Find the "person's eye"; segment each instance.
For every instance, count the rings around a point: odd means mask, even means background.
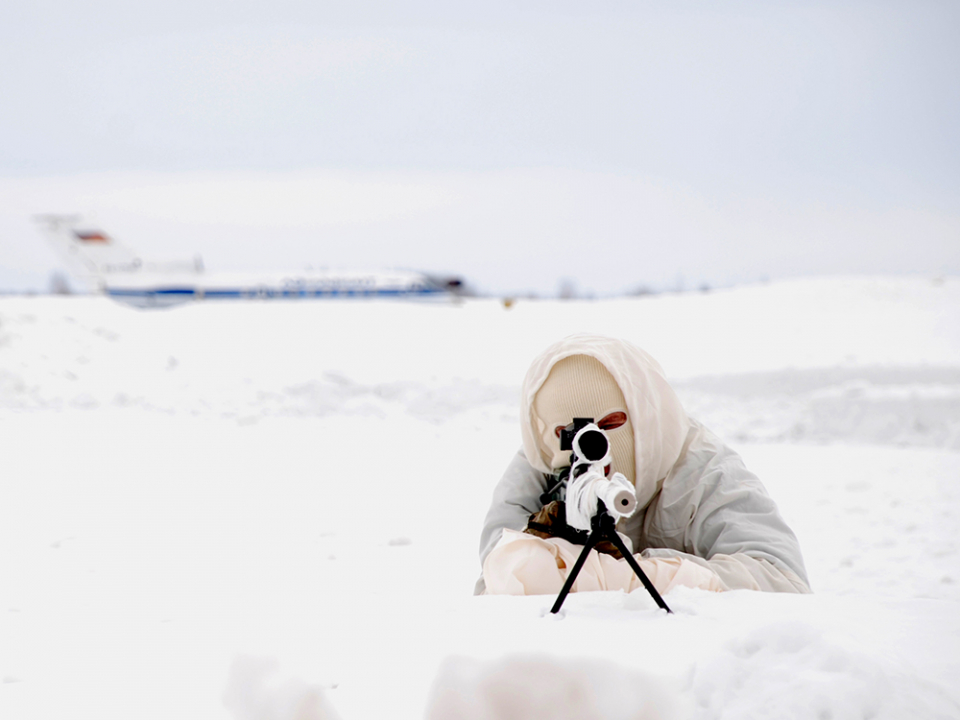
[[[597,423],[598,427],[604,430],[610,430],[618,428],[625,424],[627,420],[627,414],[618,410],[607,415]]]

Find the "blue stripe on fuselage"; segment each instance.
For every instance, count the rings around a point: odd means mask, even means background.
[[[447,293],[441,288],[424,287],[407,289],[403,288],[365,288],[361,289],[337,288],[312,290],[300,289],[294,291],[275,288],[240,288],[202,289],[190,287],[161,287],[147,289],[108,288],[107,293],[110,297],[120,300],[126,299],[184,301],[195,299],[315,299],[340,298],[431,296]]]

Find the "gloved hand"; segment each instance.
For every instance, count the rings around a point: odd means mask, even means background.
[[[545,539],[555,537],[562,538],[574,544],[583,544],[589,536],[588,532],[575,529],[566,522],[566,510],[564,501],[552,501],[541,508],[538,512],[531,514],[524,532]],[[594,546],[598,552],[608,554],[618,559],[623,556],[614,544],[606,540],[602,540]],[[621,535],[627,548],[631,548],[632,544],[626,536]]]

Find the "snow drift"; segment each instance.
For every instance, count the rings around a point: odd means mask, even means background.
[[[620,694],[618,707],[582,706],[642,718],[650,704],[697,718],[960,717],[960,490],[960,452],[960,280],[866,278],[802,280],[719,292],[591,302],[467,302],[455,305],[360,303],[199,304],[161,312],[141,312],[98,298],[0,298],[0,414],[4,500],[0,508],[0,717],[285,720],[440,717],[462,697],[484,697],[486,684],[581,674],[565,684],[613,700],[611,687],[657,688]],[[646,349],[661,363],[691,413],[731,442],[763,481],[800,539],[814,591],[805,597],[675,590],[667,599],[676,615],[665,617],[644,594],[588,593],[568,597],[561,620],[545,616],[553,597],[472,597],[479,529],[493,485],[519,445],[516,392],[530,359],[557,338],[581,330],[625,337]],[[533,694],[503,695],[504,713],[531,709]],[[544,702],[556,702],[547,680]]]

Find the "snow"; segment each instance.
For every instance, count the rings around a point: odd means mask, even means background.
[[[307,684],[301,679],[284,674],[278,662],[274,659],[245,656],[239,656],[232,664],[226,689],[223,696],[224,705],[240,720],[267,720],[278,717],[297,718],[301,720],[339,720],[335,709],[331,707],[320,686]]]
[[[0,298],[0,436],[4,437],[0,550],[0,718],[213,718],[251,720],[553,716],[576,706],[576,717],[809,718],[960,717],[960,326],[960,278],[820,278],[693,294],[588,302],[471,301],[443,304],[299,301],[205,303],[148,313],[93,298]],[[657,356],[693,414],[727,438],[762,479],[800,539],[815,595],[797,596],[676,590],[666,597],[676,614],[666,617],[643,592],[571,594],[559,619],[546,613],[554,598],[472,597],[479,530],[494,484],[519,444],[517,392],[528,361],[561,335],[586,330],[626,337]],[[574,697],[583,705],[535,706]]]

